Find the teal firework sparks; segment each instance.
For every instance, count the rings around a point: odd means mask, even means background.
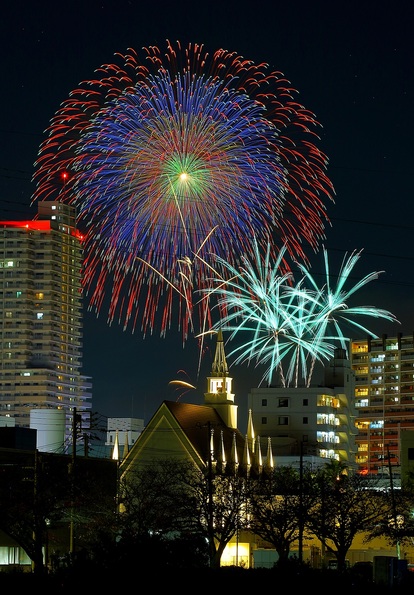
[[[257,243],[253,241],[252,256],[243,259],[241,267],[235,267],[219,257],[220,271],[226,270],[225,276],[228,280],[224,281],[222,275],[212,279],[212,289],[202,291],[207,294],[216,291],[219,296],[215,307],[221,310],[220,322],[213,327],[229,332],[229,340],[237,345],[228,355],[234,364],[252,363],[266,369],[261,382],[274,383],[286,387],[310,384],[316,362],[332,358],[336,347],[340,346],[346,350],[350,339],[345,330],[363,331],[367,335],[376,337],[367,324],[359,322],[363,318],[379,318],[394,322],[398,322],[393,314],[387,310],[365,305],[355,306],[347,305],[350,298],[366,284],[378,278],[380,272],[372,272],[353,285],[349,283],[349,277],[361,255],[359,251],[345,257],[339,272],[336,284],[331,281],[328,254],[323,248],[325,267],[325,284],[319,286],[306,266],[298,265],[302,277],[296,282],[292,273],[283,273],[281,266],[286,248],[282,249],[274,261],[269,250],[263,255]]]

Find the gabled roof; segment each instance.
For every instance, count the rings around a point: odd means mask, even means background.
[[[227,427],[221,417],[212,406],[191,404],[172,401],[164,401],[149,422],[121,464],[123,474],[133,464],[145,463],[169,457],[190,458],[200,467],[207,464],[211,445],[214,452],[214,458],[219,459],[223,445],[226,459],[229,463],[234,455],[234,447],[236,448],[238,460],[242,462],[245,445],[245,439],[239,431],[232,428]],[[212,444],[209,438],[209,429],[213,434]]]
[[[199,431],[204,427],[208,433],[209,426],[213,433],[213,440],[215,457],[217,457],[220,451],[221,435],[223,431],[223,442],[227,460],[230,461],[234,437],[235,435],[238,455],[240,462],[242,459],[245,439],[239,431],[228,427],[217,412],[212,406],[204,405],[198,405],[167,401],[163,401],[167,406],[194,447],[204,461],[208,461],[208,447],[209,449],[208,434]]]

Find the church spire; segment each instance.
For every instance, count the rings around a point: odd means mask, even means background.
[[[249,409],[248,414],[247,438],[248,441],[252,452],[254,455],[255,449],[255,434],[252,415],[252,411],[253,410]]]
[[[272,448],[271,437],[268,437],[267,455],[266,460],[266,471],[269,473],[273,472],[274,466],[274,462]]]
[[[232,379],[229,375],[229,371],[225,354],[224,345],[223,334],[220,328],[217,333],[216,349],[211,371],[211,375],[207,379],[207,391],[204,395],[206,404],[214,407],[225,423],[229,428],[237,429],[237,410],[238,406],[233,402],[235,396],[232,392]]]
[[[225,354],[224,345],[223,334],[220,328],[217,334],[217,339],[215,355],[214,360],[212,366],[211,376],[221,377],[228,376],[229,372]]]
[[[115,460],[119,461],[119,437],[118,428],[116,431],[114,444],[112,454],[112,459]]]

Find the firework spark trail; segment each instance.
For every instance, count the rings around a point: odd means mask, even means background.
[[[282,249],[274,263],[269,250],[263,255],[258,244],[254,243],[251,259],[243,257],[243,264],[239,269],[219,258],[222,270],[226,269],[232,278],[223,285],[223,278],[212,279],[212,289],[204,289],[202,293],[215,292],[214,286],[220,287],[216,307],[221,309],[220,321],[213,326],[230,332],[228,341],[236,340],[246,333],[251,336],[228,353],[228,359],[234,358],[233,364],[250,363],[254,361],[256,366],[268,365],[261,381],[271,385],[276,371],[282,386],[297,385],[302,381],[309,387],[316,362],[332,358],[337,344],[346,349],[350,338],[344,334],[343,325],[358,330],[373,337],[378,336],[365,325],[358,322],[354,317],[382,318],[389,321],[398,322],[392,312],[372,306],[347,306],[347,300],[366,284],[378,278],[379,272],[370,273],[348,289],[344,287],[362,252],[353,252],[342,264],[336,284],[333,288],[330,278],[328,254],[324,247],[325,277],[327,282],[320,288],[306,266],[299,265],[302,278],[295,283],[293,274],[280,272],[286,247]],[[223,315],[224,308],[228,311]]]
[[[324,246],[323,254],[325,269],[325,282],[323,286],[319,287],[308,268],[297,262],[299,269],[303,274],[303,283],[308,282],[313,291],[306,293],[306,297],[316,310],[315,331],[316,336],[329,340],[337,341],[343,349],[347,350],[349,339],[343,335],[342,327],[345,326],[350,329],[354,329],[374,338],[378,336],[365,325],[357,321],[354,317],[379,318],[394,322],[399,322],[393,314],[387,310],[368,305],[348,306],[349,299],[361,288],[371,282],[378,279],[379,275],[385,271],[374,271],[365,276],[353,285],[346,287],[350,275],[362,255],[362,250],[358,251],[354,250],[350,255],[345,254],[339,272],[336,285],[332,287],[328,253]],[[303,295],[301,290],[298,286],[294,291],[299,295]]]
[[[96,78],[82,83],[72,91],[53,117],[40,148],[34,175],[36,186],[32,201],[59,200],[77,206],[79,227],[85,232],[85,258],[84,285],[90,308],[98,313],[108,305],[108,324],[116,320],[125,327],[140,324],[144,336],[159,324],[161,337],[165,335],[176,315],[185,340],[193,325],[192,288],[204,288],[209,273],[210,254],[218,255],[235,265],[249,252],[250,238],[255,237],[262,247],[271,243],[275,250],[285,245],[289,254],[307,263],[305,245],[316,251],[328,223],[326,204],[333,201],[333,187],[326,174],[328,158],[316,147],[318,122],[313,114],[295,100],[296,92],[285,78],[266,64],[257,64],[223,48],[210,55],[199,45],[190,45],[186,48],[167,42],[166,51],[154,46],[145,49],[142,63],[133,48],[116,56],[114,63],[102,65],[96,72]],[[182,262],[190,258],[192,279],[183,290]],[[210,320],[209,300],[201,300],[200,320]],[[60,180],[64,172],[67,176],[64,186]]]
[[[293,274],[289,272],[282,273],[286,247],[282,248],[274,263],[270,247],[263,256],[257,243],[253,241],[252,258],[244,257],[242,266],[238,269],[218,257],[221,265],[231,276],[231,280],[224,285],[222,279],[212,279],[212,285],[217,284],[219,291],[216,308],[220,309],[220,321],[215,327],[230,331],[229,343],[247,333],[251,337],[231,350],[228,356],[236,364],[256,362],[256,366],[268,365],[261,381],[271,385],[276,371],[282,386],[288,386],[294,378],[298,379],[299,371],[306,377],[307,363],[309,356],[319,359],[333,355],[333,348],[320,336],[315,338],[312,329],[314,303],[309,306],[303,291],[300,295],[292,291]],[[287,371],[282,364],[289,360]],[[207,288],[203,293],[209,293]]]

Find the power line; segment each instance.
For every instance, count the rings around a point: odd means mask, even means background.
[[[353,219],[349,219],[330,217],[330,221],[337,221],[342,222],[362,224],[367,225],[371,225],[381,227],[401,229],[414,230],[414,226],[410,226],[398,224],[380,223],[381,222],[366,221]]]

